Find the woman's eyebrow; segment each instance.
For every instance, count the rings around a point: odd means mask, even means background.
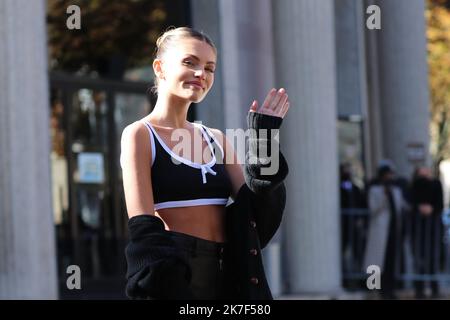
[[[200,61],[200,59],[196,56],[192,54],[187,54],[187,56],[191,57],[198,61]],[[217,64],[213,61],[208,61],[207,64],[215,64],[213,65]]]

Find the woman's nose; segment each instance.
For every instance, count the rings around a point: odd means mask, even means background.
[[[203,78],[205,77],[205,73],[203,69],[199,69],[195,71],[194,75],[195,77],[199,77]]]

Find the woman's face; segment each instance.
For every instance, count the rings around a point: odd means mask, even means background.
[[[160,75],[155,68],[155,73],[160,76],[158,92],[173,95],[195,103],[200,102],[206,95],[212,86],[214,81],[214,73],[216,66],[216,55],[213,48],[205,42],[192,38],[185,38],[179,40],[165,52],[161,60]]]

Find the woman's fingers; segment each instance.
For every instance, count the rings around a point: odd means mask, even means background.
[[[271,89],[265,99],[261,107],[259,108],[256,100],[254,100],[250,108],[250,111],[280,117],[284,117],[287,112],[289,105],[288,96],[284,88],[278,90],[274,89]]]
[[[284,93],[280,99],[279,105],[280,111],[281,113],[281,111],[284,107],[285,105],[288,101],[288,96],[285,92],[285,95]]]
[[[273,89],[270,90],[263,103],[261,107],[261,109],[268,109],[270,106],[275,96],[276,96],[277,90],[273,88]]]
[[[278,90],[274,98],[271,102],[271,104],[270,109],[271,109],[275,112],[277,112],[278,108],[281,108],[283,104],[282,101],[284,100],[286,93],[284,88],[282,88]]]
[[[258,109],[258,104],[256,100],[255,99],[252,103],[251,107],[250,108],[250,112],[256,112]]]
[[[289,102],[286,102],[281,111],[281,113],[280,117],[283,118],[284,118],[289,108],[289,104],[290,106]]]

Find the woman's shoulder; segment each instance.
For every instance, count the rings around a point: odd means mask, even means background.
[[[122,144],[125,143],[131,143],[141,145],[146,145],[148,142],[148,129],[146,128],[144,123],[140,120],[134,122],[129,124],[124,128],[122,132],[121,139]]]
[[[146,159],[149,157],[151,158],[152,154],[149,136],[147,130],[143,124],[137,121],[128,125],[123,129],[121,137],[120,150],[120,165],[122,169],[126,168],[127,163],[131,164],[135,161],[129,161],[138,155],[138,159]]]

